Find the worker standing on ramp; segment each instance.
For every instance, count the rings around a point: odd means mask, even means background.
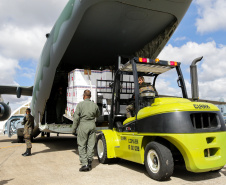
[[[96,135],[95,130],[96,132],[95,118],[99,116],[100,112],[98,107],[95,103],[90,100],[91,96],[91,91],[89,90],[85,90],[83,96],[84,101],[80,102],[77,106],[74,115],[73,124],[72,129],[73,127],[73,133],[75,133],[77,128],[77,139],[79,155],[80,161],[82,165],[82,167],[78,170],[81,171],[87,171],[91,170],[92,166],[91,166],[94,154],[95,139]]]
[[[24,156],[30,156],[31,154],[32,143],[31,145],[32,130],[34,129],[34,117],[30,114],[32,109],[28,108],[26,110],[26,116],[24,118],[23,122],[20,124],[24,125],[24,137],[26,145],[27,148],[25,153],[21,154]]]

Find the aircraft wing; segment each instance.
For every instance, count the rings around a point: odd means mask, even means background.
[[[4,94],[17,95],[17,96],[19,99],[21,95],[26,96],[32,96],[33,90],[33,86],[28,87],[16,86],[0,86],[0,94]]]

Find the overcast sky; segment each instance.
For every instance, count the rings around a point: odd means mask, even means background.
[[[180,61],[182,64],[182,68],[189,93],[190,95],[190,83],[189,66],[194,58],[204,55],[204,58],[200,64],[198,64],[200,98],[205,99],[219,100],[222,96],[226,101],[226,0],[194,0],[183,20],[172,37],[163,50],[158,58],[168,60]],[[36,68],[40,54],[46,40],[45,34],[49,32],[66,4],[68,0],[34,0],[30,1],[20,0],[0,0],[0,84],[29,86],[33,86]],[[157,88],[160,94],[180,95],[176,84],[176,71],[167,73],[161,78],[157,80]],[[8,96],[4,95],[5,102],[9,101],[13,111],[23,103],[27,102],[29,98],[25,97],[18,99],[14,96]]]

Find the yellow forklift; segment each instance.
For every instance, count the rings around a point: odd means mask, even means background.
[[[218,108],[214,105],[210,103],[198,102],[198,88],[196,63],[202,59],[198,58],[193,61],[191,67],[192,91],[193,101],[189,101],[182,72],[180,67],[181,63],[172,61],[154,60],[146,58],[139,58],[137,57],[130,60],[119,68],[115,74],[112,97],[111,109],[109,117],[109,129],[101,131],[97,138],[97,151],[99,162],[104,164],[113,162],[119,159],[123,159],[138,163],[145,165],[147,171],[151,178],[160,181],[169,179],[172,175],[174,170],[174,163],[179,160],[183,160],[188,171],[195,172],[217,171],[224,167],[226,163],[226,129],[223,118]],[[156,80],[158,76],[172,69],[176,69],[178,76],[177,82],[182,91],[182,98],[176,97],[160,97],[155,87]],[[124,109],[129,100],[124,98],[123,94],[122,81],[124,75],[132,75],[134,80],[133,91],[130,95],[134,94],[134,105],[135,109],[133,117],[127,118],[122,109]],[[154,90],[147,90],[139,92],[138,76],[148,76],[153,78],[152,86]]]

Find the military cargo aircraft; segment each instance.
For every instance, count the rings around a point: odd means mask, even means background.
[[[218,108],[210,103],[221,104],[220,102],[200,103],[198,94],[197,71],[196,64],[202,57],[196,59],[192,62],[191,69],[192,101],[188,100],[186,87],[180,66],[180,62],[160,60],[156,58],[169,40],[185,14],[192,0],[88,0],[70,0],[67,4],[50,33],[46,34],[47,39],[40,58],[33,87],[14,87],[0,86],[0,94],[16,94],[18,98],[22,95],[32,95],[31,108],[35,121],[34,138],[39,132],[72,133],[72,120],[65,115],[65,122],[56,124],[55,97],[57,89],[61,86],[65,90],[68,84],[68,73],[76,68],[85,69],[99,69],[104,66],[110,66],[115,76],[114,81],[109,83],[110,92],[100,92],[112,94],[107,104],[112,106],[109,115],[102,115],[96,120],[97,128],[101,130],[97,140],[97,148],[98,158],[101,163],[107,163],[121,158],[146,165],[149,176],[156,180],[166,180],[173,174],[174,160],[184,160],[187,170],[194,172],[219,171],[226,163],[225,133],[226,129],[223,118]],[[182,91],[182,98],[174,97],[163,97],[155,90],[156,77],[170,70],[176,70],[178,77],[177,82]],[[149,89],[140,93],[138,83],[138,75],[152,77],[153,90]],[[132,118],[127,118],[124,112],[129,99],[127,95],[134,95],[135,104],[135,113]],[[133,81],[124,81],[124,76],[133,74]],[[97,104],[103,108],[108,107],[102,103],[97,100]]]

